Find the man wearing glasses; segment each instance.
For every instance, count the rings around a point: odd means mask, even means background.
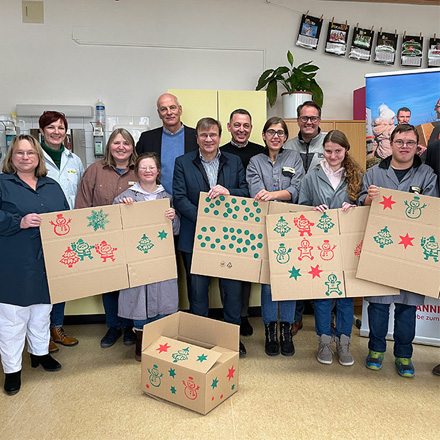
[[[288,141],[284,145],[284,149],[291,149],[299,153],[303,161],[305,175],[310,170],[319,165],[320,161],[324,159],[323,141],[325,137],[325,133],[320,130],[321,112],[321,107],[312,101],[307,101],[297,107],[297,123],[299,127],[299,131],[298,136]],[[295,321],[292,327],[292,334],[294,335],[303,327],[302,318],[305,306],[304,301],[297,301],[295,313]]]
[[[297,107],[297,123],[299,127],[299,131],[298,136],[285,143],[284,148],[291,149],[300,153],[303,162],[305,173],[317,166],[324,157],[323,150],[323,142],[325,135],[320,129],[321,113],[321,107],[312,101],[307,101]]]
[[[436,176],[430,167],[422,163],[421,159],[416,154],[419,137],[416,128],[409,124],[397,125],[390,137],[392,154],[374,166],[368,169],[363,179],[363,188],[359,199],[360,203],[369,206],[379,193],[379,187],[436,197],[439,195]],[[388,318],[390,304],[394,303],[395,307],[394,316],[394,350],[395,362],[398,374],[404,377],[414,377],[414,367],[411,360],[413,351],[412,342],[415,336],[416,314],[416,306],[424,304],[424,296],[419,294],[400,289],[400,294],[392,296],[366,297],[369,303],[368,310],[368,317],[370,330],[368,347],[369,351],[366,361],[367,368],[374,370],[381,369],[386,347],[386,336],[388,329]]]
[[[208,196],[213,199],[221,195],[233,195],[243,197],[249,197],[244,168],[238,156],[223,152],[219,148],[221,137],[221,123],[213,118],[202,118],[198,122],[196,127],[198,150],[178,157],[175,162],[173,182],[173,195],[174,205],[181,215],[181,222],[180,233],[177,247],[181,252],[185,268],[187,279],[190,279],[188,293],[191,313],[202,316],[208,316],[209,306],[209,286],[211,277],[194,274],[190,273],[199,200],[200,192],[208,192]],[[236,280],[220,279],[225,294],[223,310],[225,321],[237,325],[241,325],[241,296],[242,282]],[[246,351],[244,346],[240,341],[240,355],[245,355]]]
[[[182,107],[179,103],[176,96],[167,93],[160,96],[157,102],[157,109],[159,117],[162,120],[163,126],[155,129],[143,132],[136,146],[136,150],[139,155],[146,152],[154,152],[158,154],[161,162],[161,183],[169,194],[172,194],[172,182],[175,159],[181,155],[197,149],[197,143],[194,129],[183,125],[181,121]]]

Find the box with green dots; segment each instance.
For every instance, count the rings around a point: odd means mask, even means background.
[[[214,199],[210,199],[207,193],[201,193],[200,197],[194,247],[192,267],[192,273],[253,282],[269,282],[265,225],[265,220],[270,204],[266,202],[258,203],[252,199],[227,195],[222,195]]]

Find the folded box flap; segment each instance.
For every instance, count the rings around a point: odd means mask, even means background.
[[[208,372],[215,363],[221,357],[222,353],[217,351],[201,347],[185,342],[163,336],[161,336],[146,349],[145,348],[144,353],[160,360],[169,362],[174,365],[183,366],[198,372],[204,373]]]

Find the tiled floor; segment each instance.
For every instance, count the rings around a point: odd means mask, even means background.
[[[202,439],[369,439],[434,439],[440,436],[440,378],[431,374],[432,367],[440,362],[440,348],[416,345],[413,359],[416,369],[416,378],[404,379],[397,375],[391,353],[387,353],[382,371],[376,372],[367,370],[364,365],[368,340],[359,337],[359,330],[353,329],[352,352],[356,363],[351,368],[339,365],[336,355],[332,366],[321,365],[316,360],[317,343],[312,316],[305,316],[305,327],[294,338],[297,353],[291,358],[281,356],[270,358],[263,353],[264,333],[261,318],[250,318],[255,330],[253,336],[243,339],[248,351],[247,357],[240,361],[240,391],[206,416],[148,397],[140,389],[141,364],[133,360],[133,347],[123,347],[121,339],[112,348],[100,349],[99,342],[105,331],[104,325],[66,326],[67,333],[80,338],[80,345],[72,348],[61,347],[55,356],[63,365],[62,371],[54,373],[45,372],[42,368],[31,369],[28,354],[24,358],[21,392],[14,396],[0,395],[0,440],[10,440],[155,439],[159,440]]]

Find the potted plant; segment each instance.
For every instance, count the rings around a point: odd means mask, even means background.
[[[315,77],[319,67],[308,62],[295,67],[293,65],[295,59],[289,50],[286,57],[291,67],[281,66],[275,69],[267,69],[259,78],[256,90],[260,90],[266,87],[268,100],[271,107],[275,104],[278,92],[278,82],[287,90],[283,94],[283,101],[284,117],[289,118],[296,118],[296,106],[307,100],[311,99],[321,107],[323,103],[323,92],[320,86],[316,83]],[[285,101],[293,101],[293,109],[289,111],[286,107]],[[297,92],[300,96],[298,100]]]

